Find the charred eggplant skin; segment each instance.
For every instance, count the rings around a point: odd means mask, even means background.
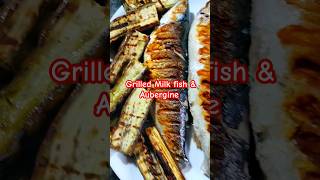
[[[144,34],[137,31],[133,31],[135,32],[128,32],[125,38],[119,48],[119,50],[116,55],[112,63],[111,62],[110,73],[110,80],[111,84],[114,84],[121,75],[122,69],[124,69],[129,62],[134,61],[139,61],[139,60],[142,55],[144,51],[144,49],[148,41],[148,36]]]
[[[20,57],[19,54],[30,49],[33,45],[28,38],[32,33],[36,34],[40,25],[44,19],[43,17],[48,16],[55,11],[55,10],[63,0],[52,1],[44,0],[12,0],[10,1],[6,1],[2,7],[0,7],[0,38],[1,36],[0,45],[0,68],[3,72],[12,73],[17,69],[15,65],[22,62],[16,60],[16,57]]]
[[[141,7],[134,11],[132,11],[125,15],[117,18],[112,21],[110,25],[110,43],[114,42],[115,41],[119,38],[126,35],[127,32],[136,30],[141,31],[143,31],[159,25],[159,20],[158,15],[155,4],[151,3],[152,4],[147,4]]]
[[[122,109],[118,126],[111,138],[111,143],[113,147],[128,155],[133,155],[134,151],[135,144],[140,136],[140,131],[145,120],[147,116],[151,105],[154,99],[145,99],[139,97],[142,91],[146,90],[143,88],[135,88],[131,93]]]
[[[64,57],[72,63],[78,63],[85,55],[91,51],[100,40],[105,30],[105,16],[102,8],[91,0],[73,0],[69,2],[76,9],[67,9],[62,18],[57,22],[48,35],[48,43],[37,49],[29,56],[19,72],[16,76],[5,88],[1,90],[0,105],[0,158],[1,160],[11,155],[18,149],[17,145],[22,135],[30,129],[37,129],[42,116],[46,114],[47,110],[58,103],[62,96],[70,87],[62,87],[56,84],[50,79],[48,71],[51,62],[60,57]],[[91,14],[89,16],[84,14]]]

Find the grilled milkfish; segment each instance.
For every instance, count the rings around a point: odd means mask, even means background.
[[[136,30],[141,31],[152,28],[153,27],[159,24],[158,14],[157,12],[156,5],[153,3],[149,4],[147,4],[133,11],[128,12],[127,14],[119,17],[113,20],[110,25],[110,43],[125,35],[128,31],[132,31]]]
[[[131,61],[127,66],[122,74],[122,75],[110,92],[110,111],[113,112],[115,111],[118,104],[122,102],[125,98],[131,91],[131,89],[126,87],[126,81],[128,80],[135,81],[141,78],[144,73],[146,69],[146,67],[140,62],[136,60],[135,61]]]
[[[122,109],[118,125],[113,134],[111,138],[111,144],[113,148],[119,150],[124,153],[128,155],[132,155],[134,151],[134,146],[140,136],[140,130],[147,115],[151,104],[153,102],[152,99],[145,99],[139,97],[141,92],[146,90],[143,88],[136,88],[131,93]]]
[[[62,16],[48,34],[48,41],[41,47],[37,49],[30,55],[22,66],[21,70],[10,83],[5,88],[0,91],[0,160],[1,160],[18,150],[17,145],[22,134],[31,130],[36,130],[41,122],[41,117],[45,115],[47,111],[60,102],[71,87],[58,85],[51,80],[49,76],[48,70],[51,62],[58,58],[62,57],[67,59],[72,63],[77,63],[95,48],[97,43],[99,43],[105,31],[105,20],[104,9],[97,4],[92,0],[72,0],[68,2],[73,8],[71,9],[67,8]]]
[[[146,48],[144,56],[145,65],[149,68],[148,76],[149,80],[186,80],[186,58],[185,51],[183,48],[184,24],[187,19],[187,1],[181,1],[168,11],[161,20],[162,24],[154,30],[150,36],[150,41]],[[187,92],[183,89],[172,89],[165,89],[171,91],[178,91],[180,95],[179,99],[156,99],[154,116],[157,128],[158,128],[166,144],[173,155],[175,160],[180,163],[181,167],[189,164],[185,152],[185,128],[188,117],[187,110]],[[161,91],[164,89],[150,89],[153,91]]]
[[[212,98],[221,100],[221,114],[211,116],[212,129],[210,141],[211,148],[210,155],[210,167],[211,165],[210,177],[217,179],[240,180],[251,179],[248,173],[249,149],[249,109],[248,104],[249,94],[249,86],[246,84],[224,84],[214,83],[211,89]],[[248,64],[248,51],[250,43],[250,36],[248,32],[250,23],[250,0],[239,0],[219,1],[215,0],[210,2],[212,23],[211,36],[213,45],[211,49],[211,54],[212,64],[215,61],[221,63],[231,63],[238,59],[241,64]]]
[[[153,148],[154,152],[155,152],[162,163],[164,169],[168,177],[178,180],[183,180],[185,179],[179,167],[174,159],[171,154],[158,131],[157,128],[153,127],[150,127],[146,128],[146,133]]]
[[[161,165],[158,159],[154,154],[153,152],[149,150],[145,143],[144,139],[141,135],[141,137],[138,141],[135,147],[135,160],[139,169],[145,180],[167,180],[167,178]]]
[[[111,64],[110,71],[110,80],[111,84],[114,84],[119,77],[121,76],[122,68],[124,68],[129,62],[134,61],[138,61],[139,59],[142,55],[144,51],[144,49],[148,41],[148,36],[144,34],[137,31],[133,32],[131,32],[127,34],[124,40],[120,46],[118,51],[114,59]]]
[[[177,0],[124,0],[124,3],[123,3],[126,10],[127,11],[131,11],[137,9],[137,8],[142,6],[146,4],[153,3],[155,3],[157,8],[158,12],[163,12],[168,9],[169,9],[173,6],[179,1]]]
[[[210,164],[209,165],[210,159],[210,109],[211,105],[210,100],[210,2],[207,2],[204,8],[200,10],[191,26],[189,34],[189,43],[188,47],[189,61],[189,72],[188,79],[189,83],[194,80],[198,87],[199,88],[188,88],[188,97],[190,106],[190,110],[193,117],[193,124],[194,134],[196,141],[197,145],[204,151],[205,155],[205,161],[203,164],[203,168],[207,176],[209,176]]]
[[[256,72],[261,59],[268,58],[272,64],[276,81],[272,84],[265,86],[256,81],[251,81],[250,102],[251,111],[250,115],[256,144],[256,156],[260,164],[263,173],[267,180],[277,179],[278,180],[320,180],[320,93],[319,89],[320,85],[320,23],[319,19],[320,15],[320,1],[314,0],[287,0],[281,1],[277,0],[263,1],[254,0],[252,4],[252,30],[250,56],[250,73]],[[263,14],[260,9],[265,9]],[[276,21],[273,19],[277,17]]]
[[[35,25],[40,18],[41,15],[45,14],[40,12],[48,10],[48,6],[56,7],[62,0],[57,1],[53,2],[49,2],[46,0],[11,0],[4,3],[0,10],[0,55],[0,68],[4,70],[10,71],[14,70],[14,59],[16,54],[26,39],[27,35],[33,30]]]
[[[90,179],[90,177],[94,179],[107,179],[109,175],[107,171],[108,167],[107,145],[108,141],[106,136],[108,128],[107,123],[108,120],[103,117],[95,117],[92,112],[92,107],[96,102],[99,97],[100,93],[106,90],[106,86],[104,84],[98,85],[85,85],[78,88],[73,92],[71,96],[63,106],[51,125],[37,155],[36,163],[31,180],[54,179]]]

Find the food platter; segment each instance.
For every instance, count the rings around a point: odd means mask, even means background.
[[[186,128],[186,152],[191,166],[185,168],[181,170],[186,179],[194,179],[205,180],[210,179],[204,175],[202,168],[202,163],[204,159],[204,155],[202,151],[198,148],[193,137],[192,125],[189,123]],[[111,167],[118,177],[122,180],[132,179],[133,180],[139,180],[144,179],[140,172],[133,159],[127,156],[120,152],[110,149],[110,163]],[[206,2],[205,0],[189,0],[189,25],[188,30],[195,16],[201,8],[203,8]],[[125,10],[122,5],[115,13],[111,18],[111,21],[120,16],[125,15]],[[111,46],[111,52],[113,52],[117,49]],[[112,53],[111,54],[111,60],[114,58]],[[191,116],[188,118],[191,120]]]

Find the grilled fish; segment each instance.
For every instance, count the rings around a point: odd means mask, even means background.
[[[123,68],[131,61],[138,61],[144,51],[144,49],[148,41],[148,36],[144,34],[137,31],[129,33],[128,33],[119,48],[119,50],[111,64],[110,73],[110,80],[111,84],[114,84],[119,77],[121,76],[122,68]]]
[[[125,15],[117,18],[112,21],[110,25],[110,43],[116,40],[120,37],[124,36],[127,32],[136,30],[141,31],[152,28],[153,27],[159,24],[158,14],[157,11],[155,3],[151,3],[138,8],[134,11],[129,12]]]
[[[248,173],[249,149],[249,121],[248,117],[249,113],[248,101],[249,97],[249,86],[246,84],[219,84],[217,83],[212,86],[210,94],[212,98],[221,100],[221,114],[212,116],[211,122],[213,125],[210,139],[212,147],[210,152],[211,156],[210,165],[212,170],[210,176],[215,179],[242,180],[251,178]],[[213,21],[211,31],[213,39],[211,41],[213,45],[211,49],[212,57],[212,64],[215,60],[220,63],[229,63],[239,60],[241,64],[248,64],[248,52],[250,41],[249,31],[250,23],[250,1],[246,0],[231,0],[229,1],[211,1],[210,7],[212,8],[211,15]]]
[[[106,134],[108,130],[107,121],[104,117],[95,117],[92,112],[92,105],[95,104],[101,92],[106,90],[106,85],[86,85],[76,89],[71,96],[63,106],[51,125],[45,139],[40,147],[40,150],[37,156],[36,164],[33,173],[32,180],[53,179],[88,179],[92,178],[97,179],[107,179],[109,176],[108,171],[108,161],[106,153],[107,151],[106,147],[108,142]]]
[[[1,39],[0,44],[0,68],[7,71],[11,71],[15,70],[14,66],[15,62],[15,57],[22,46],[26,39],[28,34],[35,29],[35,25],[40,18],[46,14],[41,12],[45,11],[49,11],[49,5],[52,10],[63,1],[61,0],[49,2],[46,0],[23,0],[25,1],[17,0],[12,0],[7,2],[0,8],[0,35]]]
[[[132,11],[146,4],[153,3],[155,3],[157,8],[158,12],[163,12],[168,9],[169,9],[173,6],[179,1],[177,0],[141,0],[124,0],[124,3],[123,3],[126,10],[127,11]]]
[[[144,56],[145,65],[149,68],[148,76],[149,80],[186,80],[186,57],[183,45],[184,28],[182,19],[174,17],[184,17],[187,12],[187,1],[181,1],[174,6],[171,10],[167,12],[170,15],[164,15],[166,21],[160,20],[164,23],[155,29],[150,36],[150,41],[146,48]],[[187,91],[180,89],[167,89],[165,90],[179,92],[181,98],[177,99],[156,99],[154,116],[157,128],[158,128],[165,142],[172,154],[175,160],[183,167],[189,164],[185,153],[185,128],[188,117],[187,110]],[[151,91],[163,91],[160,89],[151,89]]]
[[[190,108],[191,113],[193,117],[193,128],[195,133],[195,137],[198,147],[204,151],[205,155],[205,161],[203,164],[203,169],[208,177],[210,173],[210,131],[211,127],[210,120],[210,109],[211,105],[210,98],[210,2],[207,2],[204,8],[200,10],[191,26],[189,34],[189,43],[188,47],[189,61],[189,73],[188,77],[189,85],[193,79],[198,86],[197,88],[188,88],[188,96]]]
[[[163,166],[164,169],[167,174],[167,177],[173,178],[177,180],[183,180],[185,179],[174,159],[171,155],[171,154],[157,129],[154,127],[150,127],[146,129],[146,133],[154,150],[158,157],[162,162]]]
[[[24,132],[28,132],[32,130],[36,130],[41,122],[41,117],[45,115],[47,111],[61,102],[71,87],[58,85],[52,81],[49,76],[48,70],[51,62],[58,58],[64,57],[72,63],[77,63],[89,53],[94,52],[93,49],[103,36],[105,29],[105,17],[103,8],[101,7],[92,0],[71,0],[70,2],[75,9],[65,9],[64,15],[56,24],[48,35],[48,43],[37,49],[30,55],[22,66],[21,70],[15,77],[0,93],[0,160],[4,159],[16,151],[21,136]]]
[[[319,1],[309,0],[291,0],[279,1],[273,0],[266,2],[254,0],[252,7],[252,45],[250,51],[250,72],[256,72],[261,59],[268,58],[272,63],[276,79],[276,83],[264,86],[257,82],[251,81],[250,102],[251,111],[250,115],[256,144],[256,156],[260,164],[263,173],[267,179],[291,180],[313,180],[320,179],[320,125],[319,121],[320,117],[320,95],[319,91],[320,59],[319,53],[320,49],[320,27],[319,14],[320,6]],[[264,8],[266,13],[260,12],[261,8]],[[274,21],[274,17],[277,17],[277,22]],[[266,52],[265,49],[271,49]]]
[[[122,110],[118,124],[118,126],[114,132],[111,139],[111,143],[113,148],[119,150],[124,153],[128,155],[132,155],[134,151],[134,146],[140,136],[140,130],[147,115],[149,111],[150,106],[152,103],[152,99],[145,99],[139,97],[141,92],[146,90],[143,88],[136,88],[131,93],[122,109]]]
[[[154,154],[153,152],[148,149],[146,145],[143,137],[141,135],[141,137],[136,144],[135,149],[135,160],[139,168],[139,169],[145,180],[167,180],[167,177],[166,177],[163,169],[158,159]]]
[[[131,89],[126,87],[126,85],[125,85],[127,80],[135,81],[141,78],[146,68],[143,64],[138,61],[131,61],[125,69],[122,75],[110,92],[110,111],[113,112],[116,110],[116,106],[123,101],[128,94],[130,94],[131,90]]]

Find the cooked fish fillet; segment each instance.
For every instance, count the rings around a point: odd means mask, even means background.
[[[129,62],[134,61],[138,61],[139,59],[142,55],[145,47],[148,42],[148,36],[144,34],[137,31],[135,31],[127,34],[124,40],[120,46],[118,51],[112,63],[111,62],[110,73],[110,80],[111,84],[114,84],[115,82],[121,75],[122,70]]]
[[[118,125],[111,137],[111,144],[113,148],[119,150],[124,153],[128,155],[133,155],[134,151],[135,144],[139,138],[141,134],[140,133],[143,123],[148,115],[149,109],[154,99],[148,99],[140,98],[141,91],[147,91],[143,88],[135,88],[132,92],[126,101],[122,109]]]
[[[51,80],[49,76],[48,70],[51,62],[58,58],[64,57],[72,63],[80,62],[81,59],[95,47],[102,37],[105,30],[105,16],[102,8],[92,0],[73,0],[68,3],[74,4],[75,9],[65,9],[64,17],[59,20],[48,35],[48,42],[36,50],[27,58],[26,63],[22,65],[22,69],[11,82],[0,93],[0,159],[1,160],[13,153],[17,148],[22,134],[26,131],[37,129],[41,118],[44,114],[63,99],[70,87],[58,85]]]
[[[189,34],[188,50],[189,58],[189,72],[188,79],[189,83],[194,80],[198,87],[199,88],[188,88],[188,96],[190,108],[191,113],[193,117],[193,127],[195,134],[197,140],[199,140],[198,145],[205,153],[205,161],[203,164],[203,168],[207,176],[209,176],[210,166],[210,131],[211,127],[210,120],[210,109],[211,105],[210,98],[210,2],[207,2],[204,8],[200,10],[192,24]]]
[[[153,27],[159,24],[158,14],[157,12],[156,5],[154,3],[148,4],[147,4],[133,11],[128,12],[125,16],[121,16],[113,20],[110,25],[110,43],[125,35],[128,31],[132,31],[136,30],[141,31],[152,28]]]
[[[40,18],[40,16],[44,16],[39,12],[46,10],[48,11],[48,6],[58,6],[56,5],[63,1],[61,0],[49,2],[46,0],[12,0],[5,3],[0,9],[0,38],[1,36],[0,44],[0,67],[4,70],[10,71],[15,70],[14,67],[15,59],[14,59],[22,45],[26,39],[27,35],[33,30],[35,25]]]
[[[167,177],[170,178],[178,180],[183,180],[185,179],[179,168],[166,145],[156,127],[149,127],[147,128],[146,129],[146,133],[153,148],[158,157],[162,162],[163,166],[164,169],[167,174]]]
[[[95,117],[92,112],[92,107],[96,102],[99,97],[100,93],[106,91],[106,85],[85,85],[76,90],[68,100],[53,122],[50,128],[37,156],[36,164],[34,169],[32,178],[33,180],[52,179],[105,179],[109,178],[108,167],[107,145],[108,141],[106,135],[109,129],[107,121],[104,116],[100,117]]]
[[[135,60],[130,62],[125,69],[120,78],[110,92],[110,111],[113,112],[116,110],[117,105],[123,101],[128,94],[130,94],[130,93],[132,89],[126,87],[126,81],[128,80],[135,81],[141,78],[144,73],[146,69],[146,67],[141,63],[139,61]]]
[[[185,51],[183,48],[183,44],[184,28],[182,19],[167,18],[174,16],[164,15],[167,21],[161,20],[164,23],[155,29],[150,36],[150,40],[145,51],[144,58],[145,64],[149,70],[148,75],[148,80],[186,80],[186,66]],[[189,164],[185,153],[185,128],[188,117],[187,110],[187,92],[183,89],[176,89],[170,88],[165,91],[175,91],[180,93],[180,99],[157,99],[155,105],[155,111],[154,116],[157,128],[158,128],[165,142],[172,154],[175,160],[183,167]],[[178,17],[188,16],[180,14],[187,14],[187,1],[181,1],[174,6],[171,10],[167,12],[171,15],[176,14],[172,12],[177,12]],[[152,91],[163,91],[160,89],[152,89]],[[174,11],[178,8],[180,11]]]
[[[152,151],[150,151],[145,143],[144,139],[141,135],[141,137],[136,144],[135,149],[135,159],[138,167],[145,180],[167,180],[167,178],[161,165],[159,161]]]
[[[146,4],[153,3],[155,3],[157,8],[158,12],[162,12],[166,10],[171,8],[172,6],[178,2],[178,0],[124,0],[124,6],[127,11],[132,11]]]
[[[211,116],[212,130],[210,141],[212,146],[210,152],[211,156],[210,167],[211,167],[210,176],[219,179],[237,180],[250,179],[248,172],[249,150],[249,111],[248,107],[249,95],[249,86],[246,84],[220,84],[216,83],[211,86],[211,97],[220,100],[221,108],[221,114],[217,115]],[[250,0],[230,0],[228,1],[211,1],[210,7],[212,8],[211,15],[212,22],[211,35],[213,45],[211,49],[212,55],[212,62],[216,61],[220,63],[230,63],[239,60],[241,64],[247,65],[248,61],[248,53],[250,42],[249,30],[250,24]]]
[[[262,85],[257,82],[252,82],[250,102],[251,108],[251,118],[257,147],[256,154],[266,179],[293,180],[311,180],[320,179],[320,135],[319,116],[320,110],[319,75],[320,60],[319,59],[320,21],[315,20],[320,17],[320,6],[319,1],[305,0],[306,1],[294,0],[277,1],[279,0],[263,1],[253,0],[252,25],[252,45],[250,54],[251,66],[250,71],[255,72],[260,59],[267,58],[271,60],[277,77],[277,83],[270,85]],[[264,13],[260,12],[263,8]]]

